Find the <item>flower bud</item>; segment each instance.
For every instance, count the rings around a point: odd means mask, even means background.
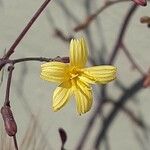
[[[133,0],[137,5],[146,6],[147,5],[147,1],[145,0]]]
[[[17,126],[15,121],[11,110],[9,106],[4,106],[1,108],[1,112],[4,122],[5,129],[6,131],[9,136],[14,136],[17,132]]]

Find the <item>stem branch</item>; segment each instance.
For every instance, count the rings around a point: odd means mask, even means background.
[[[45,1],[41,6],[36,12],[33,16],[29,22],[23,30],[15,41],[9,49],[7,53],[5,54],[3,58],[6,59],[7,59],[13,54],[15,49],[20,42],[23,38],[32,25],[36,20],[48,4],[51,0],[45,0]]]
[[[12,74],[14,67],[13,65],[10,65],[8,68],[9,73],[8,76],[7,84],[6,91],[5,99],[4,106],[10,106],[10,102],[9,98],[10,94],[10,88],[11,84]]]
[[[16,150],[18,150],[18,146],[16,136],[13,136],[14,143],[15,149]]]

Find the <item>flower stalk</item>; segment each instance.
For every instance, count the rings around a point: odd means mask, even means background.
[[[11,46],[7,52],[3,57],[2,60],[6,60],[14,53],[15,49],[26,34],[36,20],[39,16],[49,3],[51,0],[45,0],[45,1],[41,6],[36,12],[33,16],[29,22],[25,27],[23,30],[12,45]],[[4,67],[5,63],[1,63],[0,66],[0,70]]]

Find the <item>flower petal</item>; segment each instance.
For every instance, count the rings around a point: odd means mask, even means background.
[[[75,40],[71,40],[70,45],[70,62],[71,66],[75,66],[81,68],[83,68],[85,65],[87,61],[88,53],[87,47],[84,39],[82,38],[78,40],[73,39]]]
[[[77,105],[77,110],[80,115],[85,113],[89,111],[92,105],[93,100],[92,95],[92,91],[89,85],[86,84],[79,80],[77,80],[76,83],[76,90],[74,90],[75,97]]]
[[[116,67],[107,65],[103,65],[105,66],[99,66],[91,67],[83,69],[82,68],[83,73],[79,76],[80,80],[81,80],[90,84],[98,83],[103,84],[105,84],[115,79],[116,77]]]
[[[53,96],[53,110],[56,111],[60,110],[68,101],[70,96],[71,96],[71,83],[69,82],[65,82],[61,84],[55,89]]]
[[[49,63],[42,64],[41,67],[41,78],[48,81],[51,81],[60,83],[67,79],[68,75],[67,77],[67,70],[68,64],[63,63],[59,62],[47,62]]]

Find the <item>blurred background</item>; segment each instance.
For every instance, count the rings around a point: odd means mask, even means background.
[[[114,101],[99,107],[100,103],[104,98],[103,93],[105,87],[93,86],[94,102],[92,108],[89,112],[81,116],[77,115],[75,102],[73,98],[61,111],[53,112],[51,108],[52,104],[52,97],[53,91],[57,85],[44,81],[40,79],[40,68],[41,62],[24,62],[16,65],[14,70],[11,91],[11,106],[18,126],[17,139],[21,150],[59,150],[61,146],[61,142],[58,129],[63,128],[67,135],[67,141],[64,147],[68,150],[80,149],[87,150],[101,149],[102,150],[149,150],[150,144],[150,114],[149,110],[150,104],[150,90],[147,88],[141,88],[131,96],[129,95],[126,101],[115,116],[102,140],[98,138],[103,127],[109,125],[104,123],[109,116],[111,111],[115,106],[115,102],[119,101],[121,96],[142,78],[143,75],[134,67],[126,56],[124,52],[120,49],[115,59],[114,64],[118,68],[117,80],[108,84],[107,91],[104,95],[108,98]],[[104,64],[107,64],[110,57],[126,15],[133,4],[133,1],[119,2],[105,9],[95,17],[88,26],[78,32],[74,32],[74,28],[84,21],[89,16],[104,6],[105,1],[93,0],[53,0],[31,28],[17,48],[11,58],[18,58],[40,56],[53,58],[57,56],[69,56],[69,41],[72,36],[76,38],[83,37],[86,39],[90,53],[88,66]],[[5,49],[7,50],[17,37],[39,7],[43,1],[39,0],[34,1],[30,0],[15,0],[11,1],[7,0],[0,0],[0,57],[4,54]],[[150,61],[149,57],[150,53],[150,29],[144,24],[140,24],[140,17],[149,15],[150,7],[148,3],[147,7],[138,7],[134,13],[130,21],[123,41],[127,47],[132,57],[144,73],[148,72]],[[12,138],[5,135],[2,118],[0,116],[0,145],[3,145],[2,149],[7,150],[12,149],[8,146]],[[0,106],[3,106],[7,77],[7,69],[4,69],[3,81],[0,88]],[[90,129],[86,130],[89,125]]]

